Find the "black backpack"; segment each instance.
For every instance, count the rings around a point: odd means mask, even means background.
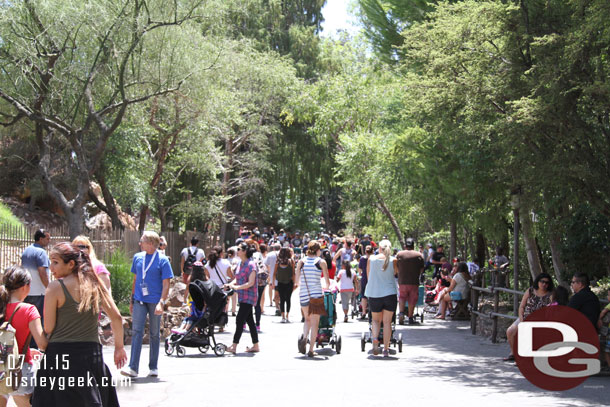
[[[187,249],[188,255],[185,261],[184,266],[184,270],[188,271],[192,271],[193,267],[193,265],[197,260],[196,255],[198,250],[196,247],[195,250],[192,254],[190,249]]]

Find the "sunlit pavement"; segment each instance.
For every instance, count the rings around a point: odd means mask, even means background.
[[[166,356],[161,348],[158,379],[143,377],[133,380],[131,387],[119,387],[119,398],[123,407],[160,406],[309,406],[313,405],[370,406],[415,406],[432,405],[471,406],[475,405],[504,406],[610,406],[610,378],[592,377],[575,389],[563,392],[551,392],[538,389],[525,379],[514,364],[501,361],[507,352],[507,344],[491,344],[488,339],[471,335],[468,322],[444,322],[427,319],[419,326],[399,326],[397,331],[403,334],[404,344],[402,354],[392,347],[389,359],[372,355],[370,343],[361,353],[360,334],[368,329],[368,322],[351,320],[347,324],[340,318],[335,332],[343,337],[341,355],[328,348],[319,351],[319,356],[312,359],[297,353],[297,339],[302,330],[298,306],[291,311],[291,324],[282,324],[279,317],[271,316],[273,309],[267,308],[261,324],[260,344],[261,352],[255,355],[246,353],[244,349],[252,343],[247,332],[242,336],[237,355],[216,356],[212,351],[202,355],[196,348],[186,348],[186,357]],[[217,334],[217,339],[229,346],[232,341],[235,319],[230,318],[229,332]],[[148,346],[142,350],[140,373],[145,376],[148,372]],[[112,348],[106,348],[105,359],[110,366],[112,359]],[[298,304],[296,292],[292,302]],[[114,375],[119,373],[111,366]]]

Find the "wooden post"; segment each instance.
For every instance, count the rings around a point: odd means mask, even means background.
[[[492,337],[491,339],[492,343],[497,343],[498,318],[495,314],[493,317],[492,332]],[[499,296],[500,292],[496,290],[495,291],[495,286],[492,286],[493,293],[494,299],[494,313],[498,313],[499,309]]]
[[[471,333],[476,336],[476,327],[477,319],[476,321],[477,315],[474,313],[479,310],[478,309],[478,300],[479,292],[471,287],[471,303],[472,309],[474,312],[471,312]]]

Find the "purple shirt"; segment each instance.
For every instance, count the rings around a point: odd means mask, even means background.
[[[249,259],[245,261],[247,262],[242,262],[240,266],[239,270],[236,275],[236,279],[237,285],[242,285],[247,283],[252,272],[256,273],[257,269],[256,264]],[[238,302],[247,304],[256,305],[257,301],[258,293],[258,288],[255,278],[255,283],[251,287],[247,289],[237,290],[238,296]]]

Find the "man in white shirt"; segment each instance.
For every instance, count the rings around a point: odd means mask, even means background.
[[[281,247],[282,246],[278,243],[271,246],[272,250],[268,253],[264,263],[268,269],[269,275],[269,290],[270,306],[273,306],[273,303],[275,303],[276,308],[279,306],[274,294],[274,291],[276,284],[274,273],[277,260],[277,256]]]
[[[194,236],[191,240],[191,246],[183,249],[181,253],[181,265],[180,267],[182,272],[183,282],[188,286],[193,265],[195,262],[200,261],[205,257],[204,251],[197,246],[199,242],[198,238]]]

